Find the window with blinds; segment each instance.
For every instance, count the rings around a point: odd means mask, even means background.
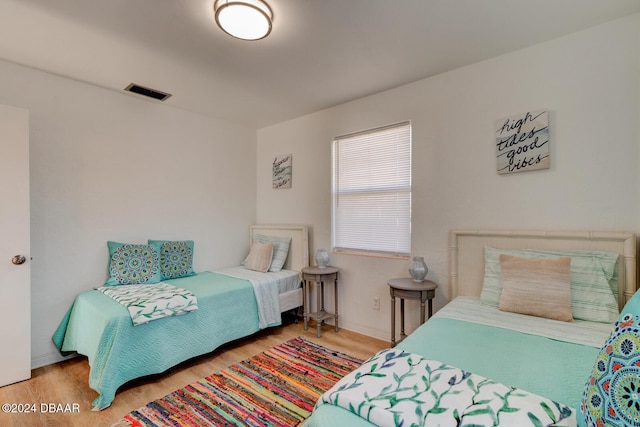
[[[369,253],[373,254],[408,257],[411,251],[411,128],[410,121],[334,138],[333,143],[333,207],[332,228],[333,250],[339,252]]]

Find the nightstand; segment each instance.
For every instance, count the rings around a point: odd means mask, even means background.
[[[317,267],[306,267],[302,269],[304,301],[304,330],[308,330],[308,322],[310,318],[317,322],[317,336],[321,337],[321,325],[325,319],[333,317],[335,325],[335,331],[339,331],[338,322],[338,268],[328,266],[323,268]],[[332,282],[334,286],[334,293],[335,297],[334,306],[334,313],[330,313],[325,310],[324,301],[324,286],[325,282]],[[311,283],[315,283],[316,291],[316,312],[310,312],[310,305]]]
[[[410,278],[394,278],[387,281],[390,288],[391,302],[391,346],[396,346],[395,333],[395,317],[396,297],[400,298],[401,318],[401,330],[400,341],[406,337],[405,330],[404,307],[404,299],[411,299],[420,300],[421,304],[420,313],[420,324],[425,323],[425,302],[428,302],[428,316],[431,317],[432,313],[432,300],[435,295],[435,291],[438,286],[435,282],[427,280],[420,282],[416,282]]]

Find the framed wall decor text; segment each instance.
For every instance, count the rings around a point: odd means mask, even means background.
[[[292,154],[286,155],[281,155],[274,158],[272,169],[272,181],[274,189],[282,189],[291,188],[292,180]]]
[[[536,110],[496,120],[495,126],[497,169],[498,174],[505,174],[550,168],[548,110]]]

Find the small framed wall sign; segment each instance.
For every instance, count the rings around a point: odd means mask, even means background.
[[[272,172],[272,181],[274,189],[282,189],[291,188],[292,178],[292,154],[276,156],[273,161]]]
[[[535,110],[496,120],[495,125],[495,135],[497,166],[497,174],[505,174],[550,168],[548,110]]]

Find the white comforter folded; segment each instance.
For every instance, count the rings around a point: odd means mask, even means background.
[[[316,406],[331,404],[341,407],[379,426],[452,426],[540,426],[544,425],[563,426],[576,426],[576,415],[572,408],[523,390],[511,387],[448,365],[397,349],[387,349],[379,352],[354,371],[343,378],[321,397]]]
[[[100,287],[96,289],[123,305],[128,309],[134,326],[146,323],[153,320],[171,316],[181,315],[198,309],[197,303],[197,299],[194,294],[187,290],[164,283],[157,283],[155,284],[129,285]]]

